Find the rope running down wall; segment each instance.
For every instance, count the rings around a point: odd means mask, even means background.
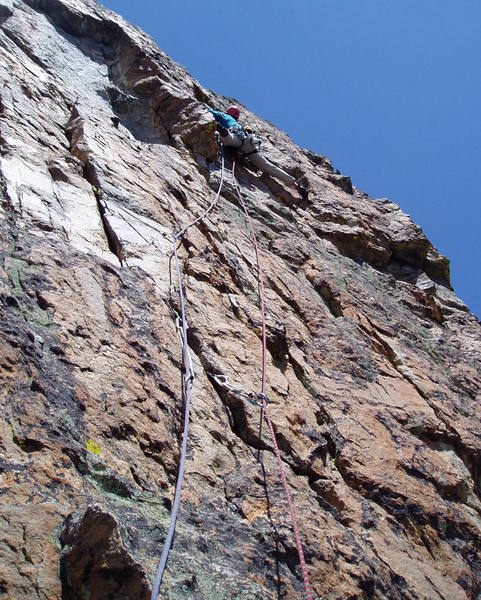
[[[174,534],[179,506],[185,467],[190,411],[190,401],[194,375],[192,370],[188,347],[187,332],[187,325],[181,271],[177,245],[189,228],[197,224],[205,218],[218,202],[224,181],[224,160],[223,149],[221,145],[221,180],[215,198],[206,210],[200,216],[183,228],[174,236],[173,245],[173,255],[175,259],[181,312],[180,327],[181,331],[184,373],[184,395],[185,399],[184,422],[180,462],[169,528],[163,548],[152,590],[151,600],[157,600]]]
[[[174,237],[172,255],[175,261],[178,284],[181,313],[180,324],[184,371],[184,394],[185,400],[184,425],[179,469],[169,527],[157,570],[150,600],[158,600],[159,591],[173,539],[179,507],[184,474],[186,457],[191,394],[194,376],[190,359],[187,336],[187,325],[181,271],[177,245],[181,240],[187,230],[202,221],[217,204],[224,182],[224,161],[223,148],[221,144],[221,177],[219,187],[213,201],[209,206],[200,216],[180,230]],[[259,251],[250,216],[247,210],[235,178],[235,161],[233,161],[232,176],[237,195],[247,219],[256,254],[258,269],[260,303],[262,322],[262,382],[260,396],[262,400],[261,417],[263,412],[269,429],[280,472],[281,479],[288,504],[300,562],[306,596],[306,600],[313,600],[312,594],[303,551],[294,506],[282,462],[274,430],[269,414],[267,403],[266,385],[267,373],[267,354],[264,293],[264,283]]]
[[[262,380],[260,397],[262,401],[262,407],[264,414],[271,436],[273,446],[279,467],[280,475],[285,494],[287,500],[301,568],[305,590],[306,600],[313,600],[310,582],[306,566],[295,509],[289,488],[274,430],[268,409],[266,390],[267,357],[266,330],[265,308],[264,295],[264,281],[259,250],[251,219],[242,196],[235,177],[235,161],[233,162],[232,175],[233,181],[239,201],[246,217],[252,241],[255,249],[258,271],[260,306],[262,322]]]

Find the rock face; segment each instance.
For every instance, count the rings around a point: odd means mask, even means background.
[[[0,395],[2,408],[0,426],[0,599],[148,599],[168,524],[178,465],[182,429],[181,350],[174,321],[179,302],[169,274],[172,235],[207,208],[221,179],[212,119],[203,103],[224,109],[231,101],[203,88],[141,32],[91,0],[0,0],[0,165],[1,187],[0,228]],[[266,284],[269,406],[295,503],[310,576],[316,597],[328,599],[382,598],[481,599],[481,326],[450,288],[448,265],[409,217],[390,201],[370,199],[334,170],[328,159],[299,148],[284,134],[246,109],[242,117],[263,135],[265,155],[294,175],[305,175],[312,191],[308,203],[277,181],[240,165],[238,178],[258,235]],[[302,598],[302,582],[286,504],[266,426],[259,437],[259,407],[248,394],[259,390],[261,343],[255,255],[232,185],[227,160],[227,179],[219,205],[206,221],[188,231],[180,247],[195,377],[186,473],[177,530],[161,592],[164,599]]]

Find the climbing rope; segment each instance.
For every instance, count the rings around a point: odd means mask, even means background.
[[[180,243],[187,230],[200,222],[212,211],[219,199],[224,180],[224,159],[223,148],[221,144],[221,177],[218,189],[214,199],[206,210],[196,219],[181,229],[174,235],[173,244],[173,255],[175,259],[181,314],[177,323],[181,337],[184,372],[184,396],[185,400],[184,419],[184,424],[179,469],[169,527],[157,570],[150,600],[157,600],[174,534],[179,506],[185,467],[190,411],[190,402],[194,376],[189,352],[187,334],[187,325],[180,263],[178,255],[178,242]]]
[[[267,358],[266,327],[264,293],[264,281],[259,250],[251,219],[239,188],[235,175],[235,159],[232,168],[232,177],[237,196],[247,220],[250,234],[255,250],[258,272],[260,304],[261,317],[262,321],[262,369],[261,392],[259,396],[262,402],[261,417],[263,412],[271,435],[272,443],[278,464],[282,483],[287,500],[301,568],[305,590],[306,600],[313,600],[312,592],[305,561],[295,509],[285,473],[275,433],[269,413],[266,391]]]
[[[169,527],[158,566],[150,600],[158,600],[159,591],[173,539],[179,507],[185,467],[190,413],[190,405],[194,376],[188,344],[187,333],[188,328],[185,311],[185,302],[182,284],[182,277],[178,249],[181,241],[187,230],[205,219],[218,202],[224,184],[224,159],[223,148],[221,144],[221,177],[218,189],[214,199],[209,206],[201,215],[177,232],[173,239],[173,249],[169,262],[169,271],[172,256],[175,260],[181,314],[176,319],[176,324],[181,340],[184,372],[183,381],[183,393],[185,401],[184,416],[184,424],[179,469]],[[273,446],[280,472],[281,479],[288,504],[306,593],[306,600],[313,600],[294,506],[290,492],[274,430],[268,409],[268,398],[266,393],[267,383],[267,355],[264,282],[259,250],[251,219],[246,207],[235,178],[235,160],[233,161],[232,175],[235,189],[248,223],[255,250],[258,270],[259,292],[262,323],[262,382],[259,396],[261,400],[261,423],[264,415],[270,432]]]

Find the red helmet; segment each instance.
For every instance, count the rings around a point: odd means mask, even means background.
[[[238,120],[240,115],[240,110],[238,106],[234,105],[227,107],[226,113],[233,117],[234,119]]]

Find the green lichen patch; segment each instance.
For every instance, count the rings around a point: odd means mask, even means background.
[[[96,441],[89,438],[89,439],[86,440],[85,444],[87,451],[91,453],[96,455],[100,455],[101,454],[101,450],[100,446]]]
[[[52,320],[49,314],[46,310],[39,306],[36,299],[36,292],[40,268],[34,265],[29,264],[26,260],[15,258],[9,258],[6,269],[10,291],[16,302],[16,307],[22,315],[25,320],[31,324],[46,328],[52,324]]]

